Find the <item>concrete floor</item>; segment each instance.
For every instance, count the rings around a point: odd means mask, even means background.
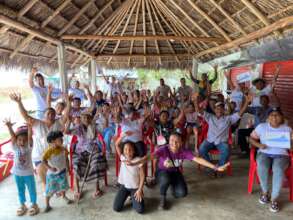
[[[247,186],[248,160],[238,159],[233,159],[233,176],[216,179],[211,179],[202,173],[191,162],[186,162],[184,172],[188,185],[189,193],[186,198],[176,200],[169,196],[169,201],[172,207],[167,211],[158,211],[157,208],[159,201],[159,191],[157,187],[151,189],[145,188],[145,195],[146,213],[142,215],[136,214],[128,205],[122,213],[116,213],[112,211],[112,205],[116,190],[114,187],[103,188],[105,195],[95,201],[91,197],[93,185],[87,185],[88,192],[79,205],[65,205],[62,200],[55,198],[52,199],[53,210],[49,213],[41,213],[34,217],[16,217],[15,212],[18,207],[16,188],[12,177],[7,178],[5,181],[0,183],[0,220],[29,219],[48,220],[76,220],[83,219],[88,220],[101,219],[106,220],[125,219],[129,220],[136,219],[169,219],[178,219],[182,220],[187,219],[200,219],[204,220],[209,219],[213,220],[218,219],[234,219],[241,220],[248,219],[252,220],[271,219],[285,220],[292,219],[293,213],[293,203],[289,203],[288,198],[288,189],[283,189],[282,194],[280,199],[282,211],[276,214],[271,213],[268,206],[263,206],[258,203],[258,195],[259,186],[255,186],[255,192],[251,195],[247,195]],[[38,187],[39,193],[38,202],[41,209],[44,208],[44,199]],[[110,184],[113,185],[115,181],[113,165],[109,173]],[[72,192],[67,193],[72,197]]]

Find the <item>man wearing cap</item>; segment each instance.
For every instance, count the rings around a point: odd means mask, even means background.
[[[247,94],[249,90],[250,89],[246,86],[246,82],[237,82],[237,86],[234,85],[231,78],[231,73],[230,71],[226,71],[225,74],[227,81],[229,87],[232,92],[231,91],[230,97],[231,101],[236,103],[236,111],[239,111],[242,105],[245,94]]]
[[[41,120],[42,119],[44,118],[44,114],[48,106],[47,105],[47,100],[48,88],[49,87],[45,86],[44,79],[43,75],[40,73],[37,72],[39,71],[35,68],[32,68],[32,70],[30,74],[29,75],[28,81],[30,88],[31,88],[35,98],[36,102],[36,118]],[[55,99],[59,98],[61,94],[61,90],[59,89],[53,89],[52,95],[53,97],[51,98]],[[35,83],[34,84],[34,79],[37,82]]]
[[[252,96],[246,96],[245,102],[243,106],[240,111],[231,115],[225,115],[225,106],[223,102],[216,102],[214,110],[215,115],[198,108],[197,97],[193,97],[195,107],[199,112],[203,113],[203,116],[206,122],[208,123],[209,127],[207,135],[207,139],[202,143],[199,149],[199,153],[202,157],[208,161],[212,161],[209,156],[209,151],[215,148],[220,151],[220,158],[218,164],[220,166],[224,165],[227,162],[230,155],[228,143],[229,131],[231,126],[239,120],[245,111],[251,100]]]

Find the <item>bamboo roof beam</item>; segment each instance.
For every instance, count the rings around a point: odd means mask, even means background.
[[[154,3],[150,0],[150,3],[151,9],[153,12],[156,20],[160,28],[160,29],[164,36],[166,36],[166,33],[159,19],[156,11],[153,5],[151,4]],[[180,62],[179,58],[175,55],[176,53],[172,45],[168,39],[167,43],[170,49],[175,56],[176,61],[179,65],[180,63]]]
[[[72,1],[73,0],[65,0],[64,2],[55,9],[52,15],[51,15],[41,23],[41,28],[43,28],[54,18]]]
[[[99,58],[110,58],[108,57],[117,58],[121,58],[126,57],[124,58],[131,57],[135,57],[139,58],[148,57],[174,57],[174,54],[172,53],[160,54],[154,53],[156,54],[97,54],[96,56],[97,60]],[[176,56],[181,57],[187,57],[191,55],[188,53],[184,53],[182,54],[176,54]]]
[[[132,4],[132,0],[131,1],[130,0],[126,6],[125,10],[119,14],[118,15],[116,21],[114,21],[113,25],[109,27],[108,26],[108,30],[104,33],[112,34],[111,35],[113,34],[118,30],[120,26],[126,18],[131,8]],[[108,40],[104,41],[99,41],[103,43],[99,51],[100,54],[104,49],[108,42]],[[93,50],[94,50],[99,46],[99,42],[93,47],[92,51]]]
[[[100,34],[104,33],[107,28],[116,18],[118,14],[119,13],[124,10],[127,4],[127,1],[125,1],[122,5],[113,12],[112,16],[108,17],[100,26],[94,33],[91,34]],[[82,46],[88,49],[96,42],[92,40],[88,40],[90,41],[86,41]]]
[[[66,40],[104,40],[119,41],[140,40],[152,40],[156,41],[157,40],[163,40],[184,41],[189,41],[194,42],[192,41],[209,42],[215,42],[222,43],[226,42],[225,40],[221,38],[211,37],[200,37],[186,36],[156,35],[141,35],[127,36],[123,35],[119,34],[121,35],[65,35],[61,37],[61,39]],[[125,33],[122,30],[123,34]]]
[[[26,47],[31,41],[34,37],[34,35],[29,34],[26,38],[21,41],[19,45],[18,44],[14,51],[10,54],[9,58],[12,59],[18,52],[20,50]]]
[[[145,37],[146,33],[146,23],[145,8],[145,0],[142,0],[142,10],[143,16],[142,14],[143,20],[143,34]],[[143,49],[145,55],[146,53],[146,40],[144,40],[143,43],[144,51]],[[144,65],[146,65],[146,57],[144,57]]]
[[[17,19],[18,19],[23,16],[26,12],[30,10],[38,0],[30,0],[17,14]],[[1,27],[0,32],[0,34],[3,34],[8,31],[9,27],[10,26],[3,25],[5,26]]]
[[[246,31],[228,14],[225,9],[214,0],[209,0],[226,18],[239,30],[237,31],[240,31],[243,35],[247,35]]]
[[[146,0],[146,6],[149,17],[149,18],[151,22],[152,31],[153,35],[156,35],[157,34],[156,31],[153,20],[151,13],[150,6],[148,0]],[[159,41],[155,40],[155,44],[156,48],[158,54],[160,54],[160,50],[159,47],[158,42]],[[161,66],[162,62],[161,57],[159,57],[159,63]]]
[[[179,17],[172,12],[162,1],[155,0],[158,6],[160,7],[162,12],[165,13],[165,14],[169,21],[170,20],[174,27],[174,29],[177,29],[179,34],[183,34],[188,36],[189,35],[196,37],[196,35],[181,21]],[[201,49],[201,47],[200,45],[195,43],[197,46],[197,47]],[[187,47],[191,47],[193,50],[193,44],[191,44]],[[207,45],[203,43],[203,45],[207,46]],[[188,52],[191,49],[187,49]],[[198,51],[196,50],[195,50],[196,52]]]
[[[81,31],[80,30],[79,34],[82,34],[90,28],[97,20],[107,8],[111,6],[111,5],[114,1],[115,0],[110,0],[106,5],[102,7],[99,11],[90,21],[87,25],[83,27]]]
[[[49,42],[54,44],[57,45],[62,42],[60,40],[49,35],[45,33],[35,29],[25,24],[18,21],[16,21],[3,15],[0,15],[0,23],[4,24],[19,30],[28,34],[34,35],[34,36],[42,39]],[[68,44],[65,44],[66,48],[72,51],[75,51],[86,56],[90,57],[92,56],[88,53],[72,45]]]
[[[214,20],[205,12],[200,8],[191,0],[187,0],[192,7],[211,24],[227,41],[231,41],[231,39],[228,35]]]
[[[264,26],[269,26],[271,23],[268,18],[264,16],[260,10],[251,2],[248,0],[241,0],[242,3],[257,17],[266,25]],[[279,36],[281,35],[280,32],[276,32],[276,35]]]
[[[158,14],[158,15],[169,29],[172,31],[175,36],[178,36],[182,34],[176,29],[177,28],[171,26],[171,23],[167,22],[167,21],[164,16],[162,12],[161,14],[160,8],[159,10],[158,5],[155,1],[156,0],[152,0],[154,8],[155,8]],[[184,40],[182,43],[183,47],[187,50],[186,51],[190,52],[192,47],[193,46],[188,45]]]
[[[89,0],[79,11],[69,22],[69,23],[64,26],[58,33],[57,36],[61,36],[64,33],[78,20],[89,7],[90,6],[96,1],[94,0]]]
[[[129,13],[128,17],[125,24],[124,25],[122,32],[121,31],[120,36],[123,36],[126,30],[130,20],[133,14],[134,10],[135,10],[138,3],[138,0],[135,0],[133,5],[131,5],[131,9]],[[121,41],[122,40],[118,40],[118,42],[117,42],[115,47],[113,51],[113,55],[114,54],[116,53],[118,48],[119,48]],[[107,64],[109,64],[111,62],[112,58],[109,58],[108,62],[107,60]]]
[[[139,16],[140,8],[142,0],[139,0],[137,7],[135,18],[135,23],[133,31],[133,36],[135,36],[137,31],[138,18]],[[131,40],[130,50],[129,53],[132,54],[134,42],[134,40]],[[129,57],[128,62],[128,66],[130,66],[131,58],[132,57]]]
[[[198,58],[202,56],[207,54],[221,51],[230,49],[235,47],[260,38],[270,34],[278,30],[286,27],[293,24],[293,16],[288,16],[290,17],[283,18],[271,24],[270,25],[256,31],[247,35],[247,36],[242,37],[225,44],[203,51],[196,55]]]

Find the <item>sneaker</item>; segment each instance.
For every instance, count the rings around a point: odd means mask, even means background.
[[[280,208],[279,210],[279,206],[277,202],[276,201],[272,201],[274,202],[271,202],[270,211],[274,213],[279,212]]]
[[[166,210],[167,209],[166,202],[166,197],[164,196],[162,196],[160,200],[159,206],[159,210]]]
[[[263,192],[260,196],[259,201],[259,203],[264,205],[269,203],[270,201],[269,196],[267,194],[263,194]]]

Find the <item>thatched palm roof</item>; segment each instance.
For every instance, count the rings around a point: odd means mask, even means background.
[[[268,35],[279,38],[283,36],[285,32],[292,29],[293,19],[293,0],[287,0],[138,0],[0,0],[0,43],[1,63],[7,65],[17,65],[30,67],[34,63],[53,66],[57,64],[56,45],[64,41],[67,49],[67,63],[69,67],[74,67],[88,62],[91,57],[95,57],[99,64],[114,68],[127,67],[185,67],[190,65],[193,55],[201,60],[206,61],[244,47]],[[146,40],[143,36],[149,36]]]

